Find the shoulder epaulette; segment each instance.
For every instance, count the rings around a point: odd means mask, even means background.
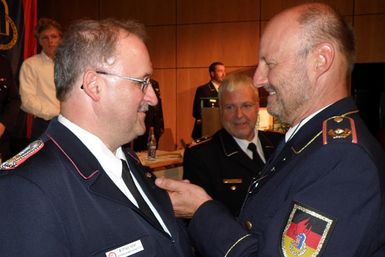
[[[188,146],[189,148],[193,148],[192,147],[200,145],[209,141],[213,138],[211,137],[204,137],[202,138],[201,138],[197,140]]]
[[[348,141],[355,144],[358,142],[355,124],[354,120],[352,118],[345,116],[335,116],[327,119],[323,121],[322,129],[323,143],[325,145],[332,141],[337,140],[341,140]]]
[[[44,144],[45,143],[41,140],[36,140],[31,143],[19,153],[14,156],[0,165],[0,170],[10,170],[14,169],[19,166],[29,158],[35,154],[41,149],[43,148]]]

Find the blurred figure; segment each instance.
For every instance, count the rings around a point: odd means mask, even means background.
[[[33,115],[31,140],[38,138],[46,129],[50,120],[58,115],[60,107],[59,102],[55,96],[54,73],[54,61],[56,50],[62,38],[62,30],[61,25],[54,20],[46,18],[40,18],[35,29],[35,36],[42,48],[40,53],[29,58],[24,61],[21,67],[19,78],[20,78],[20,94],[22,103],[20,108],[24,111]]]
[[[224,79],[218,92],[220,117],[223,128],[218,131],[209,139],[194,145],[184,151],[184,178],[190,180],[190,182],[203,187],[210,196],[224,204],[231,212],[234,216],[238,216],[243,201],[246,195],[249,186],[253,178],[257,177],[283,135],[278,133],[265,131],[257,131],[256,124],[258,119],[259,105],[259,97],[258,90],[253,84],[253,79],[244,74],[233,74],[228,76]]]
[[[52,119],[46,131],[19,154],[0,165],[0,250],[1,256],[31,257],[52,256],[58,257],[117,256],[192,257],[191,247],[183,226],[175,219],[168,194],[154,185],[154,175],[146,171],[133,151],[122,146],[145,132],[145,114],[149,105],[156,106],[157,99],[150,82],[152,64],[144,40],[146,36],[144,26],[135,22],[107,19],[102,21],[88,20],[78,21],[70,27],[58,49],[55,60],[55,86],[61,109],[59,117]]]
[[[193,129],[192,134],[192,139],[196,140],[206,135],[202,135],[202,126],[201,99],[208,97],[218,98],[218,90],[226,74],[225,69],[225,65],[221,62],[214,62],[209,66],[209,70],[210,80],[209,82],[197,88],[194,98],[193,107],[193,116],[195,120]],[[218,107],[217,101],[209,104],[206,101],[204,107]]]
[[[19,111],[20,103],[20,98],[12,73],[10,65],[8,61],[4,56],[0,56],[0,148],[1,158],[3,162],[12,156],[11,145],[11,137],[12,133],[15,128]]]

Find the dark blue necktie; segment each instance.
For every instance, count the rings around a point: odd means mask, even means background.
[[[127,165],[127,163],[123,160],[121,160],[122,164],[122,178],[126,185],[129,190],[135,199],[137,203],[139,208],[143,214],[149,218],[152,222],[160,227],[161,227],[160,223],[159,222],[152,211],[151,210],[149,206],[143,198],[135,184],[132,177]]]

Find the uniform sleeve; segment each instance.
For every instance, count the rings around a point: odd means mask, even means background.
[[[41,190],[39,190],[38,186],[20,177],[12,175],[0,176],[0,242],[1,240],[0,249],[1,256],[36,257],[67,257],[71,256],[69,250],[65,247],[66,239],[64,235],[63,227],[58,220],[54,210],[49,201]]]
[[[20,88],[19,90],[21,98],[21,103],[22,101],[21,107],[24,111],[34,115],[38,114],[43,112],[43,107],[37,95],[37,91],[38,81],[37,77],[38,75],[35,70],[31,62],[28,62],[28,58],[22,65],[20,71],[19,80],[20,78]]]
[[[297,159],[295,165],[289,166],[290,178],[285,177],[277,187],[262,199],[257,193],[249,197],[240,216],[244,220],[251,220],[254,225],[251,231],[246,230],[243,224],[233,219],[224,206],[215,201],[208,201],[198,209],[189,225],[189,234],[200,252],[209,257],[229,256],[235,257],[283,256],[283,241],[285,237],[285,228],[292,224],[299,214],[311,218],[318,217],[314,220],[330,220],[332,225],[328,231],[320,229],[320,238],[324,237],[318,254],[311,256],[337,256],[341,257],[364,256],[370,256],[379,246],[374,242],[381,242],[380,238],[384,238],[384,209],[383,194],[379,174],[384,171],[379,168],[368,153],[356,144],[347,147],[342,144],[336,144],[331,146],[326,146],[316,152]],[[304,208],[299,212],[294,212],[294,202]],[[266,197],[269,204],[263,205],[263,209],[259,208]],[[257,215],[258,212],[263,212],[263,215]],[[270,180],[264,187],[269,186]]]
[[[189,225],[189,234],[194,243],[194,244],[202,255],[208,257],[239,256],[248,257],[257,256],[259,244],[258,236],[248,233],[235,219],[225,206],[217,201],[213,200],[205,203],[200,207],[194,215]]]

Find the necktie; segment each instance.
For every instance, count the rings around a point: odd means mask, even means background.
[[[264,165],[260,158],[258,153],[257,150],[256,145],[253,143],[249,143],[248,148],[252,153],[253,157],[253,161],[258,165],[262,165],[261,168]]]
[[[138,190],[134,182],[130,172],[126,163],[124,160],[121,160],[122,164],[122,178],[126,185],[129,190],[134,197],[142,213],[148,217],[152,222],[160,227],[161,227],[160,223],[159,222],[142,196]]]

